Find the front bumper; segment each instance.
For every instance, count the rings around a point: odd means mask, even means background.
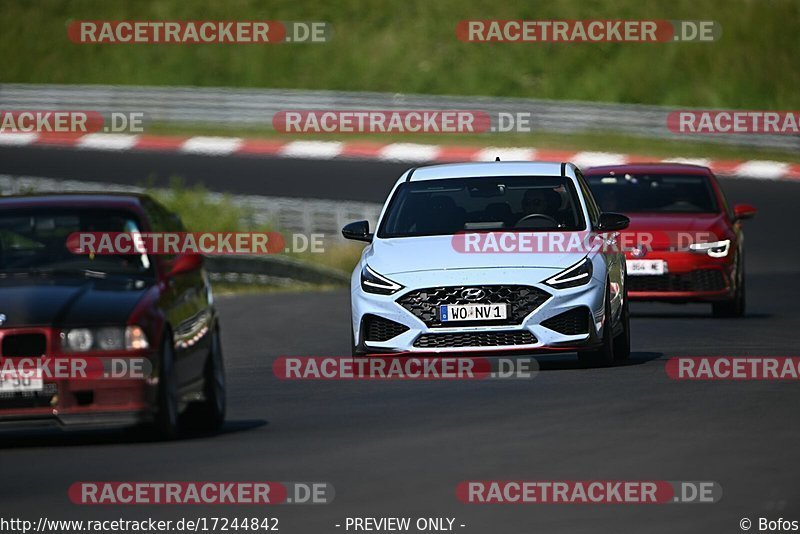
[[[66,430],[102,429],[113,428],[125,428],[149,423],[153,421],[153,414],[146,411],[115,411],[113,412],[95,412],[64,414],[24,414],[15,416],[7,415],[0,416],[0,430],[24,430],[44,428],[58,428]]]
[[[150,378],[44,378],[42,391],[10,392],[0,393],[0,428],[22,428],[47,426],[66,428],[96,428],[132,426],[152,421],[156,404],[156,383]],[[136,358],[141,359],[143,354],[137,354]]]
[[[683,251],[652,251],[644,258],[633,258],[628,252],[626,260],[644,259],[649,260],[663,260],[666,264],[666,274],[660,275],[628,276],[628,294],[631,301],[698,302],[717,302],[733,299],[735,291],[735,264],[732,253],[724,258],[712,258],[706,255]]]
[[[558,272],[551,269],[517,268],[513,269],[470,269],[408,273],[393,275],[392,279],[406,287],[394,295],[379,295],[363,292],[355,275],[351,286],[352,326],[358,350],[373,354],[405,352],[420,353],[445,353],[522,351],[529,353],[570,352],[596,347],[603,335],[605,283],[594,279],[584,286],[561,290],[556,290],[539,282]],[[512,324],[493,324],[489,321],[479,325],[465,325],[442,323],[428,316],[424,319],[413,313],[397,301],[410,293],[427,288],[485,287],[488,286],[528,286],[547,293],[546,299]],[[376,317],[400,325],[389,330],[391,338],[379,341],[371,338],[366,322]],[[584,314],[585,326],[580,334],[565,334],[559,322],[564,313]],[[437,309],[440,302],[431,302]],[[514,310],[515,302],[508,302]]]

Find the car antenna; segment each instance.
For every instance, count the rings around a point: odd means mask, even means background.
[[[495,161],[499,161],[498,162],[500,161],[500,157],[498,156],[497,155]]]

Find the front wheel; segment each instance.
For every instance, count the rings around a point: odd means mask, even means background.
[[[169,440],[175,439],[179,432],[178,393],[177,376],[175,371],[174,350],[171,333],[166,330],[161,345],[160,353],[158,385],[157,395],[158,401],[157,411],[155,419],[155,425],[158,435],[164,439]]]
[[[224,422],[226,411],[226,381],[219,328],[215,326],[212,330],[210,348],[203,375],[204,383],[204,400],[193,406],[190,412],[190,423],[193,429],[206,432],[216,432]]]
[[[739,270],[739,282],[733,299],[725,302],[712,303],[712,316],[720,318],[734,318],[744,316],[746,308],[746,292],[744,270],[743,262]]]
[[[630,320],[629,303],[626,287],[623,297],[623,303],[620,318],[620,322],[623,330],[615,337],[613,342],[614,358],[619,361],[625,361],[629,359],[631,351],[630,330]]]
[[[601,346],[597,350],[583,351],[578,351],[578,357],[580,362],[583,366],[590,367],[606,367],[612,365],[614,361],[614,349],[613,326],[609,292],[607,289],[605,300],[604,320],[602,342]]]

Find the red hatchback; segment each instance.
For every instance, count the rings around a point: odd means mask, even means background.
[[[86,193],[0,197],[0,428],[54,425],[64,428],[133,425],[152,422],[165,438],[175,438],[183,420],[202,430],[214,431],[223,424],[225,413],[225,379],[218,319],[210,284],[200,255],[130,255],[76,254],[67,247],[68,236],[76,232],[184,232],[180,219],[146,195]]]
[[[741,221],[755,215],[756,208],[743,204],[730,207],[712,171],[704,166],[677,164],[633,164],[588,168],[584,173],[602,211],[625,213],[632,222],[620,239],[626,255],[629,295],[632,300],[666,301],[675,303],[696,302],[711,302],[714,316],[725,317],[741,317],[745,311],[744,241]]]

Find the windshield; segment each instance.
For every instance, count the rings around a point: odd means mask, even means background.
[[[496,231],[576,231],[585,229],[583,213],[572,181],[565,177],[553,177],[518,176],[512,177],[463,178],[402,183],[398,188],[390,202],[378,232],[378,237],[385,238],[442,235],[451,235],[459,232]]]
[[[595,198],[603,211],[611,212],[636,213],[717,213],[719,209],[709,179],[701,175],[675,175],[626,174],[615,176],[605,176],[601,175],[587,176],[587,180]]]
[[[45,273],[52,272],[90,272],[99,273],[139,275],[153,273],[151,263],[147,255],[92,255],[74,254],[67,247],[67,237],[74,232],[139,232],[139,225],[136,215],[127,211],[85,208],[43,208],[0,211],[0,273],[19,272]]]

